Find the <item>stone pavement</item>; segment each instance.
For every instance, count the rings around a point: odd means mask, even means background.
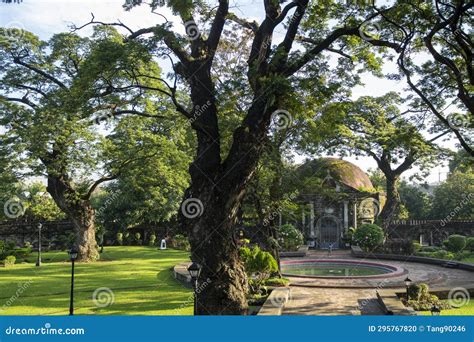
[[[439,266],[420,263],[385,260],[378,261],[371,259],[367,261],[403,267],[406,271],[404,275],[391,278],[373,279],[334,279],[290,277],[290,298],[283,310],[282,315],[384,315],[383,310],[378,303],[376,295],[376,289],[395,288],[401,291],[405,291],[404,279],[407,275],[416,283],[428,283],[431,289],[443,287],[448,288],[473,286],[474,282],[474,272],[446,268]],[[346,251],[335,251],[329,256],[323,251],[312,252],[305,258],[312,259],[325,259],[330,258],[339,259],[343,258],[361,260],[354,258]]]
[[[283,315],[383,315],[384,313],[377,301],[375,290],[371,289],[344,289],[322,288],[290,287],[290,298],[283,310]]]

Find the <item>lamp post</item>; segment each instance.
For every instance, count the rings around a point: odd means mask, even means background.
[[[75,260],[77,257],[78,253],[73,247],[69,252],[70,258],[72,263],[71,276],[71,281],[70,300],[69,315],[71,315],[71,317],[74,313],[73,302],[74,282],[74,268]]]
[[[38,228],[38,250],[36,266],[38,267],[41,266],[41,238],[42,224],[40,223],[39,222],[37,226]]]
[[[441,310],[437,305],[433,305],[431,309],[430,308],[431,314],[431,315],[435,316],[439,316],[441,314]]]
[[[406,286],[406,299],[408,303],[409,297],[409,288],[412,282],[412,280],[407,276],[404,281]]]
[[[188,267],[188,271],[191,277],[193,287],[194,297],[194,315],[198,314],[197,313],[197,294],[198,280],[201,270],[201,266],[194,262]]]

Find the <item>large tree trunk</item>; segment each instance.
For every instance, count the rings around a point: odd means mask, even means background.
[[[78,252],[78,261],[89,262],[97,260],[99,256],[98,248],[95,236],[95,211],[87,200],[80,199],[79,196],[69,183],[66,176],[48,176],[48,181],[47,190],[50,194],[58,206],[68,217],[71,221],[74,227],[75,239],[74,247]]]
[[[271,114],[276,108],[267,104],[268,99],[263,96],[258,96],[241,126],[234,131],[233,143],[225,161],[221,161],[219,142],[220,138],[217,122],[217,111],[212,93],[213,85],[211,80],[201,68],[193,75],[201,81],[192,87],[192,96],[194,108],[208,108],[204,113],[193,114],[197,119],[192,124],[197,133],[198,143],[197,156],[190,168],[191,183],[181,207],[180,218],[189,231],[192,253],[192,260],[199,263],[203,266],[198,283],[197,300],[197,315],[239,315],[246,314],[248,306],[247,300],[248,286],[246,274],[239,256],[239,249],[235,234],[238,213],[246,187],[256,168],[262,149]],[[196,215],[185,215],[192,202],[202,204],[201,212]]]
[[[238,245],[236,240],[235,229],[239,202],[235,195],[224,193],[215,187],[210,187],[197,194],[192,194],[203,203],[202,215],[195,224],[191,226],[192,230],[190,233],[192,250],[192,259],[203,266],[198,284],[197,299],[197,315],[220,315],[245,314],[247,307],[246,295],[248,291],[245,271],[239,257]]]
[[[391,222],[396,216],[398,213],[401,201],[400,196],[398,191],[399,183],[399,175],[390,174],[386,174],[386,193],[387,197],[386,202],[380,214],[380,219],[381,217],[383,228],[387,229]]]

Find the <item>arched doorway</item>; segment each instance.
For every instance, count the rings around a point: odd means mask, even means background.
[[[325,249],[329,249],[332,245],[332,249],[340,247],[340,220],[333,216],[324,216],[319,219],[317,224],[319,229],[319,233],[320,248]]]

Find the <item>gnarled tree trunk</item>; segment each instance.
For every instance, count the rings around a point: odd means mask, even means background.
[[[197,315],[239,315],[246,314],[248,306],[247,301],[248,286],[246,274],[239,256],[239,249],[235,234],[238,213],[244,194],[245,188],[256,169],[269,123],[271,114],[276,108],[267,105],[267,99],[261,96],[251,107],[246,121],[235,130],[231,149],[225,161],[221,162],[217,123],[212,121],[216,116],[214,100],[207,89],[213,89],[209,82],[201,93],[198,87],[194,87],[193,102],[198,108],[207,102],[212,104],[193,124],[196,130],[198,139],[198,156],[190,167],[191,185],[187,192],[181,208],[181,222],[188,228],[192,250],[192,260],[203,265],[198,284],[197,299]],[[201,211],[196,215],[186,215],[192,211],[187,209],[193,202],[202,203]],[[259,123],[250,121],[256,116],[265,118]]]
[[[98,247],[95,236],[95,211],[90,204],[88,200],[81,199],[78,194],[69,183],[67,176],[64,175],[60,176],[48,176],[48,181],[47,190],[50,194],[55,202],[62,211],[66,213],[68,217],[71,221],[74,227],[75,239],[74,247],[78,252],[78,261],[90,262],[99,259]]]
[[[387,229],[391,222],[396,216],[399,210],[401,201],[398,189],[400,176],[388,173],[386,175],[386,190],[387,198],[384,206],[380,214],[382,222],[384,228]]]

